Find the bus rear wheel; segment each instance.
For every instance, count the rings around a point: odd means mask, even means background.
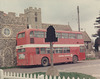
[[[47,57],[43,57],[45,58],[42,58],[41,63],[43,67],[48,66],[49,65],[49,61]]]
[[[77,56],[73,56],[73,61],[71,62],[75,64],[76,62],[77,64],[78,58]]]

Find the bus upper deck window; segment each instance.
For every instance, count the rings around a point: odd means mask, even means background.
[[[69,36],[70,39],[76,39],[76,34],[72,33],[70,33]]]
[[[34,36],[40,38],[44,38],[45,32],[41,31],[34,31]]]
[[[34,38],[33,32],[32,30],[30,33],[30,43],[34,43],[34,39],[33,36]]]
[[[33,35],[33,31],[31,31],[30,34],[30,38],[31,38],[35,37]]]
[[[25,32],[18,34],[18,38],[22,38],[25,37]]]
[[[82,39],[82,34],[77,34],[77,39]]]
[[[61,33],[56,33],[56,37],[61,38],[61,36],[62,38]]]
[[[62,38],[68,38],[68,33],[62,33]]]

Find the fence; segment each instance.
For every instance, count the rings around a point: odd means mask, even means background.
[[[0,70],[0,79],[76,79],[76,78],[75,77],[69,78],[71,77],[64,78],[66,77],[61,78],[60,76],[57,78],[55,75],[54,77],[50,76],[49,77],[46,75],[47,76],[41,75],[36,76],[36,74],[32,75],[32,74],[18,73],[14,73],[10,72],[12,73],[6,72],[4,72],[1,68]],[[77,79],[83,79],[81,78],[79,78],[79,76]],[[86,79],[86,78],[82,78],[84,79]],[[89,79],[90,79],[90,78],[89,77]]]

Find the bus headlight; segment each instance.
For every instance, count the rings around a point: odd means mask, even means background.
[[[25,59],[25,54],[19,54],[19,59]]]

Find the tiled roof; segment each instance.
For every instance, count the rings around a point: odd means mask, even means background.
[[[91,42],[91,40],[87,33],[86,32],[85,30],[84,32],[80,32],[83,34],[83,38],[85,42],[87,42],[85,41]]]
[[[56,29],[54,30],[61,30],[68,31],[72,31],[71,27],[69,26],[71,25],[66,25],[56,24],[52,24],[42,23],[42,29],[47,29],[50,25],[54,25],[52,26]]]

